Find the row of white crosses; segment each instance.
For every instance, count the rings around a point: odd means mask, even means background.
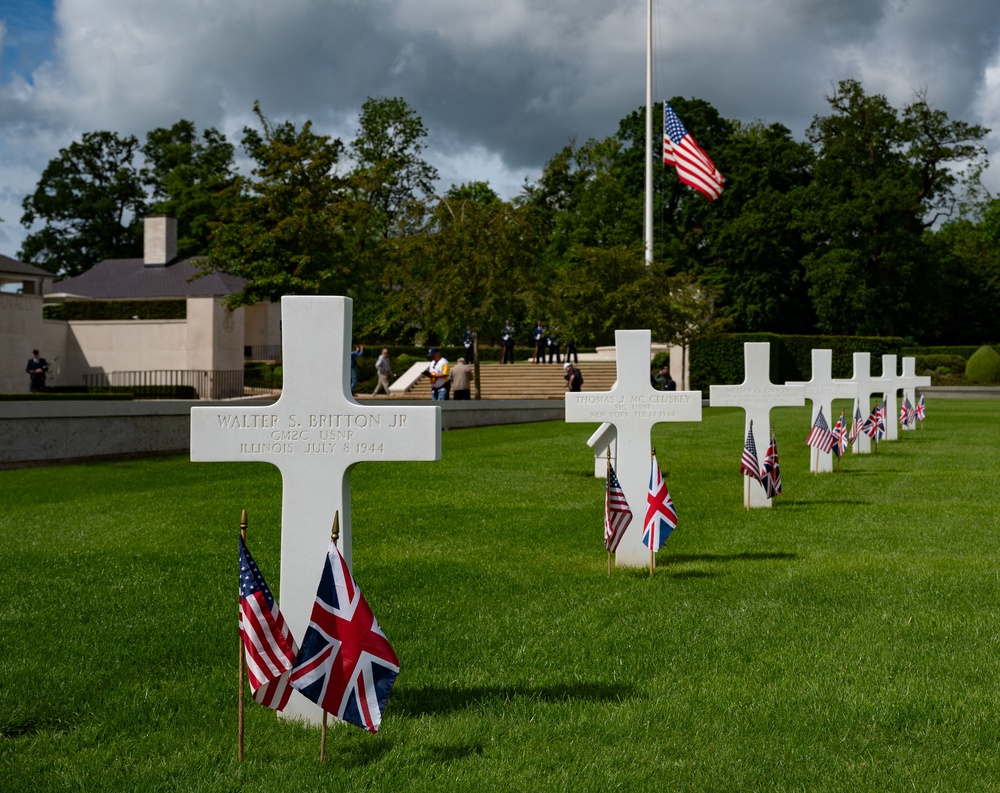
[[[566,422],[600,422],[600,426],[587,442],[595,451],[595,475],[604,476],[604,450],[612,449],[617,476],[633,513],[632,523],[617,549],[616,566],[644,567],[648,559],[648,551],[641,541],[642,520],[636,518],[637,508],[645,504],[650,472],[650,431],[657,422],[701,421],[701,392],[659,392],[649,384],[650,331],[616,331],[617,380],[610,391],[570,393],[565,396]],[[813,422],[822,408],[831,417],[833,399],[852,399],[865,416],[872,394],[884,395],[887,403],[887,438],[895,439],[895,394],[901,387],[911,403],[915,404],[915,388],[930,385],[930,378],[915,376],[915,358],[903,358],[903,376],[896,375],[896,355],[883,355],[883,376],[871,377],[869,352],[853,353],[854,372],[851,380],[835,380],[832,376],[832,350],[812,350],[812,379],[804,383],[773,384],[770,379],[770,343],[745,343],[745,379],[740,385],[710,385],[710,407],[741,407],[745,412],[744,439],[753,422],[767,445],[772,407],[803,405],[807,397],[813,404]],[[770,507],[772,502],[761,488],[750,488],[749,507]],[[833,470],[830,455],[817,455],[810,468],[816,472]],[[870,452],[870,439],[862,433],[853,445],[856,453]]]

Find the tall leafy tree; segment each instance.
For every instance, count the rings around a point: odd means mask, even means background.
[[[298,129],[292,122],[270,123],[256,102],[254,108],[262,129],[245,128],[242,146],[255,163],[251,177],[239,177],[227,191],[220,222],[213,224],[212,244],[206,265],[247,278],[246,288],[232,299],[232,305],[250,304],[265,299],[276,300],[285,294],[351,294],[360,274],[355,269],[354,235],[350,232],[357,220],[358,204],[350,195],[348,180],[337,171],[344,149],[342,141],[314,133],[308,120]]]
[[[973,184],[986,156],[981,141],[986,131],[981,127],[947,119],[947,115],[930,107],[922,97],[899,112],[881,95],[868,95],[858,81],[842,81],[829,100],[831,115],[816,118],[807,134],[818,152],[813,179],[804,196],[801,223],[812,250],[804,260],[810,291],[822,331],[843,333],[912,335],[920,326],[924,308],[934,297],[931,261],[923,233],[933,224],[957,211],[965,186]]]
[[[159,128],[148,133],[142,151],[147,162],[142,175],[151,192],[150,212],[178,218],[178,255],[183,256],[205,255],[208,251],[210,224],[218,219],[224,199],[222,192],[233,184],[236,178],[233,147],[221,132],[213,128],[205,129],[199,137],[194,122],[182,119],[169,128]]]
[[[26,237],[17,257],[44,269],[66,276],[78,275],[104,259],[137,257],[142,255],[141,219],[146,212],[146,197],[140,174],[134,163],[139,141],[133,136],[123,137],[109,131],[85,132],[80,140],[63,149],[45,168],[34,192],[23,200],[22,225],[29,228],[41,220],[45,226]]]

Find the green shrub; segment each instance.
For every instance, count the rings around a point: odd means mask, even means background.
[[[1000,383],[1000,354],[990,346],[984,345],[977,350],[969,359],[965,367],[966,378],[972,382],[982,384],[991,384]]]
[[[964,372],[966,367],[966,359],[960,356],[951,354],[929,354],[915,356],[915,371],[919,374],[924,374],[932,372],[937,372],[943,374],[954,372]],[[947,372],[940,371],[945,368]]]
[[[669,353],[664,351],[663,352],[659,352],[654,355],[651,362],[651,370],[657,371],[669,365]]]

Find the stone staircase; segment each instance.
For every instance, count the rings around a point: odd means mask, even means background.
[[[481,399],[546,399],[561,400],[566,392],[566,383],[563,377],[564,371],[562,364],[533,364],[529,362],[517,362],[513,365],[501,365],[497,363],[484,363],[480,365]],[[605,391],[611,388],[617,377],[615,361],[585,362],[577,364],[584,378],[583,391]],[[394,395],[393,399],[430,399],[430,389],[427,379],[421,379],[403,395]],[[358,399],[366,399],[365,395],[359,394]]]

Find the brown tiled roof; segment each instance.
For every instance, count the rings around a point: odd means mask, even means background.
[[[159,299],[210,296],[227,296],[241,291],[245,284],[245,279],[217,271],[198,277],[203,271],[198,266],[199,258],[181,260],[164,266],[145,266],[142,258],[136,259],[114,259],[102,261],[81,275],[57,282],[52,289],[56,291],[97,299]]]
[[[37,267],[0,254],[0,272],[5,274],[28,275],[32,276],[55,277],[52,273]]]

